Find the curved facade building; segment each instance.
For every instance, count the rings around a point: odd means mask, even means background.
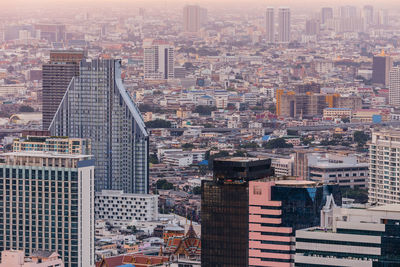
[[[80,75],[73,77],[49,128],[52,135],[63,136],[68,136],[72,138],[90,138],[92,142],[92,153],[96,159],[95,172],[95,186],[97,192],[105,189],[122,190],[126,193],[148,193],[149,188],[148,151],[149,137],[141,114],[122,84],[121,73],[121,60],[109,59],[99,59],[91,60],[85,59],[80,62]]]

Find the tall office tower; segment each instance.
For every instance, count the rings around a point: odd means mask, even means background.
[[[341,196],[339,187],[336,185],[324,185],[310,181],[294,180],[281,180],[265,178],[249,182],[249,266],[294,266],[294,261],[295,249],[293,245],[295,241],[295,230],[316,226],[319,226],[321,210],[330,198],[334,199],[337,204],[341,206]]]
[[[278,42],[283,43],[288,43],[290,42],[291,34],[291,23],[290,12],[290,8],[282,7],[278,9],[278,21],[279,25],[278,38]]]
[[[38,25],[34,25],[34,30],[39,33],[40,33],[40,39],[44,39],[48,41],[49,43],[56,42],[61,42],[66,40],[66,26],[63,24],[36,24]]]
[[[341,18],[349,18],[356,17],[357,15],[357,8],[354,6],[341,6],[339,9],[339,14]]]
[[[144,56],[144,79],[170,79],[174,78],[174,46],[167,42],[162,40],[147,39],[143,40]]]
[[[142,116],[123,85],[121,77],[121,60],[109,59],[99,59],[89,60],[85,59],[80,62],[80,76],[75,76],[71,82],[49,128],[52,136],[68,136],[72,138],[90,138],[93,156],[96,160],[95,177],[96,181],[95,186],[97,192],[106,189],[122,190],[126,193],[148,193],[149,188],[148,163],[148,151],[149,139]]]
[[[400,153],[400,129],[382,129],[380,130],[376,130],[372,132],[372,139],[369,145],[370,162],[369,173],[370,177],[369,184],[369,203],[386,204],[400,204],[400,186],[399,182],[400,173],[400,169],[395,167],[396,165],[397,159]]]
[[[68,87],[73,77],[79,75],[79,63],[85,56],[85,51],[69,51],[50,51],[50,62],[42,65],[42,114],[43,112],[42,121],[42,125],[43,129],[47,130]]]
[[[322,24],[326,24],[328,20],[333,19],[333,9],[330,7],[323,7],[321,10],[321,22]]]
[[[318,35],[320,31],[320,24],[318,20],[314,19],[309,19],[311,20],[307,20],[306,23],[305,31],[306,35]]]
[[[202,222],[201,227],[201,239],[202,244],[201,261],[203,267],[225,266],[236,267],[243,267],[248,266],[249,242],[249,219],[248,214],[249,210],[248,187],[249,180],[267,177],[273,175],[273,170],[270,159],[261,160],[254,158],[233,158],[229,159],[218,159],[214,160],[214,177],[213,181],[202,180],[202,190],[201,213]]]
[[[2,154],[2,160],[0,164],[0,209],[2,213],[0,220],[0,251],[7,250],[24,250],[26,255],[31,255],[34,251],[47,250],[57,252],[62,258],[66,267],[85,267],[94,265],[94,161],[90,155],[84,155],[76,153],[62,153],[38,150],[34,151],[22,151]]]
[[[400,67],[398,66],[397,66],[392,68],[389,74],[389,104],[399,109],[400,105]]]
[[[391,68],[392,70],[393,61],[391,57],[386,55],[385,54],[383,49],[381,53],[382,54],[377,55],[373,57],[372,74],[372,81],[374,84],[378,84],[384,86],[388,86],[389,84],[389,75]]]
[[[183,24],[184,32],[191,33],[198,33],[202,25],[206,22],[207,16],[207,10],[196,5],[186,5],[183,9]]]
[[[374,22],[374,10],[373,6],[369,5],[367,5],[363,7],[363,15],[366,25],[372,25]]]
[[[400,266],[400,214],[399,205],[387,205],[365,208],[341,208],[332,205],[324,207],[321,213],[321,221],[325,221],[320,227],[313,227],[296,231],[296,243],[295,266],[366,266],[370,267],[375,266]],[[327,215],[325,220],[323,214]]]
[[[385,26],[388,25],[389,25],[389,21],[388,10],[382,10],[382,9],[378,11],[376,15],[376,24]]]
[[[275,41],[275,27],[274,12],[274,8],[272,7],[268,7],[266,11],[266,39],[267,43],[274,43]]]

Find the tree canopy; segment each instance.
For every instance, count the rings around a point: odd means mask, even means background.
[[[283,148],[291,148],[294,146],[291,144],[285,142],[287,141],[283,138],[277,138],[269,141],[264,144],[264,147],[268,149]]]

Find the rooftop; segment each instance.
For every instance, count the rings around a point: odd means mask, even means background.
[[[0,154],[3,156],[11,156],[9,157],[18,156],[34,157],[49,158],[47,157],[56,158],[60,158],[79,159],[85,159],[89,157],[92,157],[92,155],[69,154],[58,153],[54,152],[33,151],[29,151],[29,152],[24,151],[22,152],[11,152]]]

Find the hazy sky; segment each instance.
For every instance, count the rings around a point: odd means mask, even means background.
[[[236,7],[242,5],[247,8],[251,8],[253,6],[289,6],[295,8],[310,9],[316,9],[322,6],[327,6],[352,5],[361,6],[367,4],[372,4],[377,9],[381,8],[400,9],[400,0],[326,0],[196,0],[115,0],[0,0],[1,6],[3,8],[25,8],[50,8],[62,5],[73,5],[77,7],[85,7],[94,6],[98,7],[111,5],[114,6],[140,6],[149,8],[156,7],[161,5],[174,7],[181,6],[185,4],[198,4],[202,6],[211,8],[212,6],[227,7],[232,6]]]

